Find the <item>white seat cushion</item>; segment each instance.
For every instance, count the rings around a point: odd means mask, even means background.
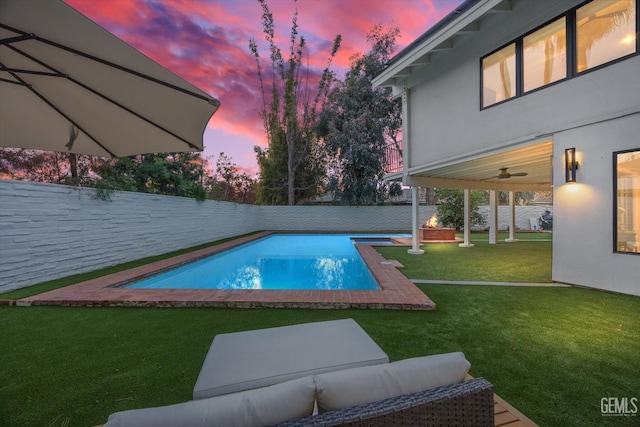
[[[388,357],[366,332],[352,319],[332,320],[218,335],[214,339],[208,352],[193,390],[193,400],[262,387],[311,375],[357,367],[388,363]]]

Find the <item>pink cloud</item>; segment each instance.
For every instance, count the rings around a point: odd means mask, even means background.
[[[205,0],[112,0],[108,2],[89,0],[65,0],[68,4],[109,30],[154,60],[221,101],[222,106],[209,123],[205,136],[205,156],[217,155],[221,150],[228,154],[241,169],[255,172],[257,168],[252,146],[266,144],[264,130],[258,114],[262,101],[255,60],[248,49],[249,39],[254,38],[259,45],[261,57],[268,62],[269,53],[261,26],[262,9],[257,1],[219,0],[214,2]],[[462,2],[462,0],[393,0],[391,7],[389,0],[300,0],[296,3],[292,0],[267,0],[276,22],[276,39],[285,56],[288,52],[293,11],[297,6],[299,32],[307,41],[308,60],[312,73],[311,81],[315,82],[326,65],[335,35],[342,34],[342,44],[331,68],[340,74],[347,70],[352,54],[367,51],[366,34],[375,24],[400,27],[401,36],[398,40],[398,50],[407,45]]]

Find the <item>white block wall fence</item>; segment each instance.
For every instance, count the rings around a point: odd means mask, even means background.
[[[97,200],[94,189],[8,180],[0,180],[0,292],[160,254],[224,238],[260,230],[294,231],[407,232],[411,229],[411,205],[353,207],[345,206],[258,206],[212,201],[200,202],[186,198],[126,192],[115,192],[109,201]],[[516,228],[530,230],[529,218],[539,216],[545,210],[544,206],[517,206],[516,211]],[[508,228],[508,206],[503,206],[499,212],[500,228]],[[426,221],[436,210],[436,206],[421,206],[421,218]]]

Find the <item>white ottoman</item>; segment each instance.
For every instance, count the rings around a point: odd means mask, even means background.
[[[274,328],[218,335],[214,338],[196,382],[193,393],[194,400],[267,386],[306,376],[356,367],[375,365],[389,362],[388,356],[382,350],[353,319],[310,323]]]

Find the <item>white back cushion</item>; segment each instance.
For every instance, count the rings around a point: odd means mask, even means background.
[[[132,410],[115,413],[110,415],[105,427],[127,426],[146,427],[180,426],[189,427],[219,426],[223,427],[253,427],[270,425],[311,415],[314,408],[315,389],[312,376],[302,378],[267,387],[161,407]]]
[[[457,352],[407,359],[387,364],[364,367],[322,374],[314,376],[317,394],[316,398],[319,412],[325,412],[375,401],[445,385],[462,382],[468,372],[470,365],[462,352]]]

